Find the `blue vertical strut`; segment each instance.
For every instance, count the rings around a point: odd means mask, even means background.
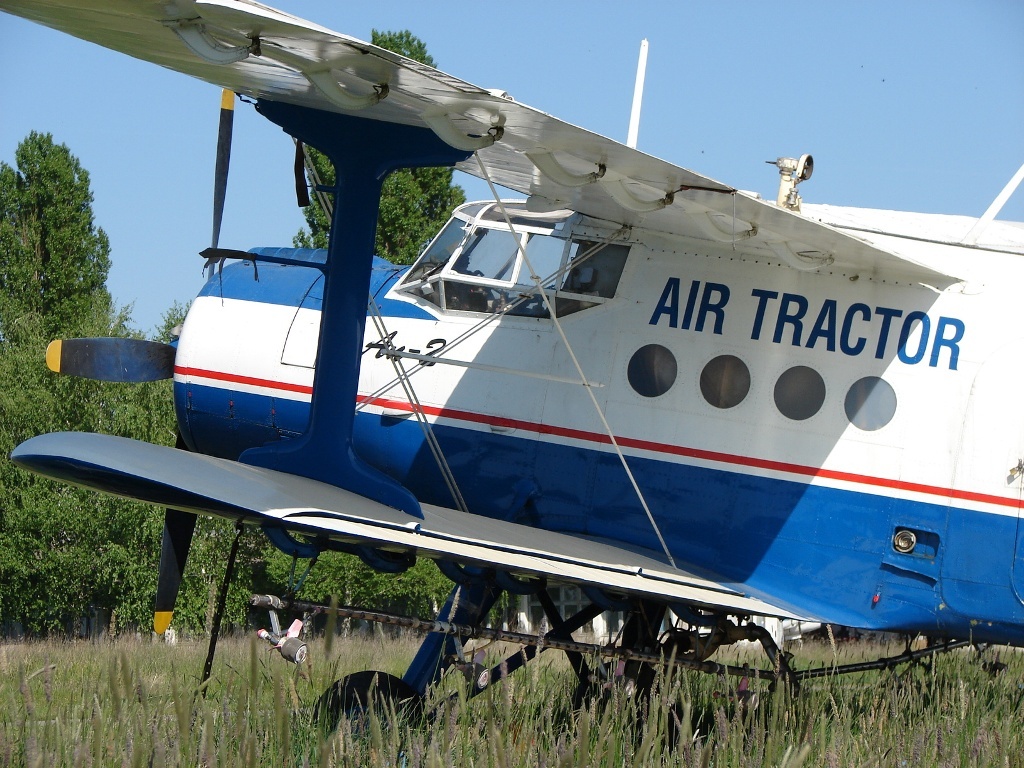
[[[389,172],[402,167],[450,166],[469,157],[470,153],[452,148],[427,128],[394,124],[264,100],[257,103],[258,111],[291,135],[326,154],[337,170],[318,348],[308,426],[301,437],[244,451],[238,461],[329,483],[422,518],[419,502],[405,487],[362,461],[354,452],[352,432],[382,183]]]

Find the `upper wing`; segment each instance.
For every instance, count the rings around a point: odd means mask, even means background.
[[[743,614],[772,615],[787,618],[805,618],[775,600],[761,600],[743,586],[698,576],[668,565],[654,553],[639,553],[617,546],[423,504],[421,520],[352,492],[294,475],[119,437],[87,433],[54,433],[35,437],[18,446],[11,455],[12,461],[39,474],[94,489],[170,507],[264,524],[344,541],[357,542],[493,567],[515,574],[547,576],[558,581],[596,585],[610,590]]]
[[[865,275],[880,273],[938,284],[952,283],[951,270],[926,263],[927,256],[896,244],[880,245],[803,216],[555,118],[547,114],[394,53],[247,0],[0,0],[0,8],[133,56],[175,69],[249,96],[412,125],[430,125],[442,138],[476,148],[488,175],[496,183],[533,197],[538,205],[572,208],[589,216],[684,237],[734,244],[742,252],[778,259],[800,270],[832,266]],[[484,174],[474,157],[459,168],[477,176]]]

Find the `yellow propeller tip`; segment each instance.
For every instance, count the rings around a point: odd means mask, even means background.
[[[60,370],[62,342],[59,338],[50,342],[46,349],[45,358],[47,367],[52,371],[59,373]]]
[[[229,89],[223,89],[222,92],[221,109],[230,110],[234,110],[235,93]]]
[[[171,622],[173,611],[158,611],[154,613],[154,630],[158,635],[162,635],[165,633]]]

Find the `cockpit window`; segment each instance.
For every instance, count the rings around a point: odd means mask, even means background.
[[[406,284],[426,278],[431,274],[439,271],[448,261],[466,236],[467,224],[459,219],[452,219],[434,239],[412,269],[406,276],[404,281]]]
[[[431,243],[400,284],[400,289],[448,311],[496,313],[539,318],[549,317],[548,303],[555,303],[559,314],[569,314],[594,305],[614,296],[629,247],[579,240],[567,241],[569,229],[566,215],[537,214],[524,209],[522,203],[506,204],[503,212],[494,205],[473,204],[461,207],[450,222]],[[512,218],[515,235],[507,226],[506,213]]]
[[[549,317],[549,312],[537,287],[538,282],[552,294],[559,275],[566,241],[548,234],[529,233],[526,248],[527,258],[523,259],[515,238],[508,230],[478,228],[455,261],[448,276],[443,282],[445,308],[462,311],[495,313],[500,312],[516,316]],[[477,279],[463,282],[461,275]],[[511,288],[506,287],[513,279],[515,284]],[[537,274],[536,280],[531,272],[531,267]]]
[[[602,243],[584,240],[573,240],[570,249],[568,268],[558,298],[556,310],[560,317],[594,306],[599,302],[584,297],[613,298],[622,274],[629,249],[628,245]]]
[[[519,254],[519,246],[516,238],[509,230],[487,229],[479,227],[472,234],[453,265],[452,270],[460,274],[505,282],[512,281]]]
[[[565,249],[565,240],[557,237],[534,234],[528,241],[526,250],[529,264],[545,288],[555,288]],[[524,264],[520,274],[518,282],[533,287],[536,283],[534,276],[530,274],[526,264]]]

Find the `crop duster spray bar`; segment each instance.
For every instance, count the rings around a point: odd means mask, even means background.
[[[341,618],[361,620],[418,631],[458,637],[462,640],[477,639],[507,642],[540,650],[549,649],[581,653],[590,656],[644,662],[661,666],[675,666],[711,674],[774,680],[786,675],[793,682],[825,676],[892,668],[900,664],[915,662],[932,655],[970,645],[968,640],[950,641],[911,651],[909,647],[901,654],[871,661],[802,670],[789,670],[782,654],[777,654],[773,669],[754,669],[747,666],[735,666],[681,656],[667,657],[661,654],[620,647],[581,642],[556,636],[554,630],[544,635],[534,635],[506,630],[460,624],[437,620],[429,620],[348,606],[335,606],[296,600],[290,600],[271,595],[252,595],[250,606],[274,611],[287,610],[313,615],[321,613]],[[736,625],[729,623],[729,632],[739,635],[730,641],[742,639],[762,642],[770,657],[775,655],[765,642],[765,636],[774,650],[774,643],[764,628],[753,624]],[[488,679],[497,680],[503,665],[497,665]]]

